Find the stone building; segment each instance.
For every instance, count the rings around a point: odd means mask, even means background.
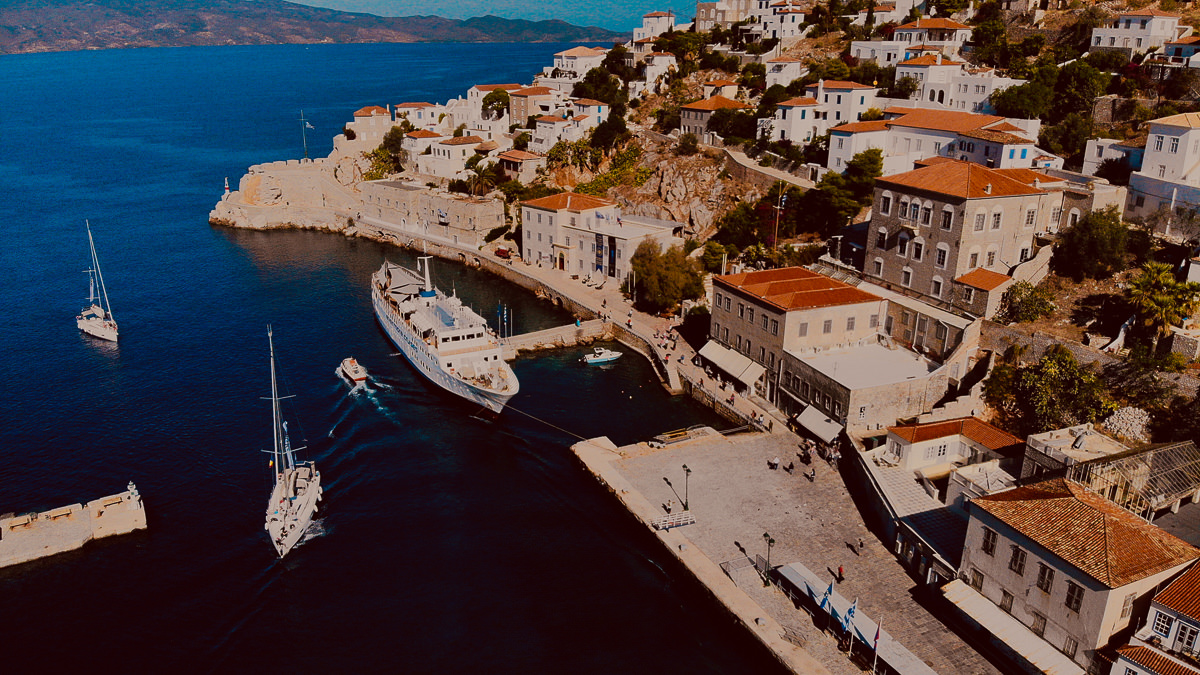
[[[708,123],[713,114],[718,110],[728,109],[737,110],[752,109],[752,106],[719,95],[714,97],[683,105],[680,110],[681,118],[681,134],[694,134],[699,140],[707,142],[708,138]]]
[[[497,199],[473,197],[434,189],[403,181],[380,180],[363,182],[360,186],[362,201],[356,220],[360,227],[375,228],[402,236],[406,233],[438,238],[458,245],[476,248],[483,245],[485,235],[491,230],[504,224],[505,220],[503,202]]]
[[[1200,550],[1169,534],[1075,483],[1064,479],[1055,479],[983,496],[968,502],[969,522],[959,573],[963,582],[953,582],[944,589],[948,597],[962,592],[964,582],[972,588],[954,602],[978,624],[988,628],[1010,649],[1026,658],[1041,672],[1069,672],[1070,667],[1105,672],[1108,664],[1096,652],[1109,644],[1113,636],[1129,629],[1155,589],[1175,576],[1200,556]],[[1058,655],[1041,648],[1045,643],[1059,651]],[[986,598],[986,603],[970,601],[970,596]]]
[[[910,172],[878,178],[865,252],[865,274],[895,290],[966,308],[972,303],[964,295],[964,285],[955,286],[954,281],[979,268],[1010,276],[1018,265],[1032,258],[1036,252],[1035,233],[1044,232],[1054,210],[1054,194],[969,161],[942,161]]]

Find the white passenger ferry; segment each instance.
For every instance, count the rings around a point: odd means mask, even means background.
[[[372,302],[377,319],[391,340],[405,357],[426,377],[446,390],[482,406],[493,413],[500,414],[509,399],[518,392],[519,382],[510,367],[503,359],[499,341],[484,319],[455,296],[448,296],[432,287],[429,272],[429,257],[421,257],[417,269],[423,268],[424,276],[405,267],[387,262],[372,277]]]

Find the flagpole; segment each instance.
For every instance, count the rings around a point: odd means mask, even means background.
[[[874,655],[872,665],[872,675],[876,674],[876,669],[878,658],[878,645],[881,634],[882,622],[884,618],[882,614],[877,624],[877,631],[874,643]]]
[[[854,638],[854,628],[853,621],[856,613],[857,597],[856,597],[847,613],[847,627],[849,634],[848,658],[852,661]]]
[[[301,115],[300,120],[302,132],[302,139],[304,150],[304,158],[307,159],[308,155],[306,137],[306,126],[307,122],[304,117],[304,113],[301,109]]]

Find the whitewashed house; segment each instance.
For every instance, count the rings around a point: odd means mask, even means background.
[[[787,86],[793,81],[802,77],[807,74],[807,70],[799,59],[781,56],[766,60],[766,85],[768,89],[775,85]]]
[[[1184,113],[1147,122],[1149,133],[1140,169],[1133,172],[1129,182],[1129,196],[1131,203],[1125,212],[1127,216],[1145,216],[1164,208],[1172,210],[1190,211],[1200,209],[1200,113]]]
[[[1092,30],[1090,51],[1111,50],[1119,50],[1131,55],[1162,47],[1169,42],[1175,42],[1192,35],[1192,26],[1180,25],[1180,15],[1150,8],[1129,12],[1123,12],[1109,25],[1097,27]]]
[[[898,26],[893,33],[893,40],[906,43],[910,45],[923,45],[937,47],[947,54],[952,55],[959,53],[965,43],[970,40],[972,30],[970,26],[945,18],[924,18]]]
[[[642,26],[634,29],[633,40],[635,41],[655,38],[671,30],[675,27],[675,15],[671,12],[655,11],[643,15],[643,19]]]

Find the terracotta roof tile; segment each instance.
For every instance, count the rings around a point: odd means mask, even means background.
[[[978,129],[970,131],[961,132],[960,136],[1009,145],[1020,145],[1033,144],[1034,141],[1011,133],[989,129]]]
[[[986,128],[991,131],[1006,132],[1013,132],[1026,133],[1025,130],[1006,121],[1003,121],[997,124],[989,125]]]
[[[831,132],[851,133],[855,133],[879,131],[886,131],[888,127],[888,122],[883,120],[874,120],[872,121],[846,123],[830,129]]]
[[[746,109],[752,107],[748,105],[719,95],[710,98],[684,105],[682,109],[694,110],[713,111],[723,109]]]
[[[1184,113],[1148,121],[1151,124],[1156,124],[1170,126],[1189,128],[1200,128],[1200,113]]]
[[[548,210],[559,211],[563,210],[577,212],[594,209],[615,206],[616,202],[611,200],[572,192],[564,192],[549,196],[522,202],[525,205]]]
[[[1040,184],[1064,183],[1065,181],[1036,170],[1028,168],[1006,168],[1002,169],[995,169],[996,172],[1019,181],[1030,186],[1034,185],[1035,181]]]
[[[594,48],[582,46],[578,46],[561,52],[556,53],[555,56],[587,57],[592,56],[596,56],[599,52],[607,50],[600,48]]]
[[[966,62],[955,61],[947,57],[940,57],[936,54],[924,54],[924,55],[910,58],[897,64],[903,66],[929,66],[934,65],[957,66],[963,66]]]
[[[1155,596],[1153,600],[1200,623],[1200,566],[1194,566],[1177,578]]]
[[[427,102],[406,102],[395,105],[396,109],[406,108],[418,108],[435,107],[435,105]]]
[[[735,86],[738,84],[737,82],[725,79],[719,79],[717,80],[708,81],[703,84],[706,86],[717,86],[721,87],[728,86]]]
[[[1005,283],[1012,280],[1010,276],[983,268],[977,268],[955,279],[955,281],[980,290],[989,291],[995,290]]]
[[[915,21],[898,26],[895,30],[918,29],[951,29],[955,30],[970,29],[970,26],[965,25],[955,21],[943,18],[928,18]]]
[[[537,118],[534,122],[561,123],[565,123],[569,121],[569,119],[564,117],[548,115],[544,115]]]
[[[441,145],[447,145],[454,146],[458,145],[479,144],[483,143],[483,139],[481,137],[473,135],[466,135],[468,136],[454,137],[440,142]]]
[[[966,199],[976,199],[1041,193],[1041,191],[976,163],[964,161],[939,162],[907,172],[878,178],[877,184],[887,184],[924,190],[935,194],[948,195]]]
[[[899,112],[902,116],[891,121],[893,125],[906,127],[949,131],[959,133],[976,130],[1005,120],[997,116],[946,110],[928,109],[890,109],[886,112],[892,111]]]
[[[514,161],[520,162],[544,158],[543,156],[538,154],[520,150],[512,149],[499,154],[498,157],[502,159],[506,159]]]
[[[643,18],[668,17],[674,16],[672,12],[654,11],[643,15]]]
[[[1157,675],[1200,675],[1200,671],[1182,664],[1153,649],[1140,645],[1135,646],[1128,646],[1117,649],[1118,654]]]
[[[419,129],[406,134],[407,137],[419,139],[426,138],[440,138],[442,135],[432,131],[424,129]]]
[[[1023,450],[1024,442],[1019,438],[975,417],[965,417],[938,422],[904,425],[889,427],[888,431],[911,443],[921,442],[954,436],[964,436],[994,451],[1013,449]]]
[[[777,58],[768,59],[767,63],[800,63],[802,60],[794,58],[788,57],[780,57],[775,57]]]
[[[818,105],[818,101],[814,98],[808,97],[797,97],[776,104],[781,107],[789,107],[812,106]]]
[[[1200,42],[1200,35],[1194,35],[1188,37],[1182,38],[1178,40],[1165,43],[1168,45],[1188,45]]]
[[[825,89],[841,90],[850,89],[875,89],[875,87],[854,82],[833,80],[824,80],[823,85]],[[819,85],[816,83],[807,85],[807,89],[815,88]]]
[[[499,89],[503,89],[507,91],[513,91],[525,88],[523,84],[508,84],[473,85],[473,88],[480,91],[489,92]]]
[[[970,502],[972,509],[979,508],[1016,530],[1056,556],[1109,588],[1118,588],[1194,560],[1200,556],[1200,550],[1132,514],[1076,483],[1059,478],[979,497]]]
[[[606,103],[592,99],[586,98],[575,99],[574,104],[582,106],[591,107],[608,105]]]
[[[550,95],[555,91],[548,87],[542,86],[535,86],[533,87],[528,87],[510,92],[510,96],[518,96],[525,97],[531,96]]]
[[[714,283],[729,288],[734,288],[785,311],[882,301],[880,297],[841,282],[800,267],[780,269],[714,277]]]
[[[356,111],[353,115],[355,117],[365,117],[383,115],[391,115],[386,108],[379,106],[366,106]]]

